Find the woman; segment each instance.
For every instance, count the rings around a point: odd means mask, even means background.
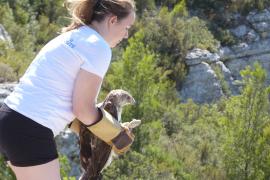
[[[128,38],[128,31],[135,20],[135,6],[133,0],[77,0],[68,2],[68,6],[72,16],[72,23],[67,27],[63,29],[63,33],[51,41],[43,47],[31,64],[15,89],[5,100],[5,104],[0,108],[0,151],[5,157],[8,163],[14,172],[18,180],[60,180],[60,169],[54,137],[62,130],[76,117],[83,123],[87,125],[92,125],[99,121],[101,117],[100,111],[96,108],[96,101],[103,79],[111,60],[111,49],[121,42],[123,38]]]

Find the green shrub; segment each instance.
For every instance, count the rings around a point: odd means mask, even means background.
[[[241,96],[232,97],[227,101],[224,116],[222,120],[224,124],[224,128],[226,135],[226,137],[223,148],[224,154],[224,163],[227,175],[229,179],[269,179],[270,175],[269,168],[265,168],[269,166],[270,158],[269,156],[270,152],[270,146],[268,129],[270,124],[269,101],[270,87],[267,87],[265,83],[266,77],[266,73],[258,63],[256,63],[254,69],[248,67],[240,73],[244,79],[242,81],[244,85]]]
[[[5,64],[0,62],[0,83],[7,82],[14,82],[16,80],[16,76],[11,67]]]
[[[8,166],[4,160],[3,156],[0,153],[0,179],[3,180],[1,179],[6,180],[16,180],[16,178],[13,172],[12,172],[11,168],[8,167]]]
[[[169,11],[167,7],[163,7],[157,15],[149,15],[148,17],[144,17],[137,26],[144,35],[143,43],[151,50],[157,55],[155,59],[155,63],[165,71],[167,71],[167,76],[169,77],[177,83],[177,87],[180,86],[182,81],[185,76],[187,70],[184,62],[187,52],[195,47],[203,49],[207,49],[211,51],[217,51],[218,41],[216,41],[211,33],[208,29],[206,23],[200,19],[196,17],[188,18],[180,15],[173,11]]]

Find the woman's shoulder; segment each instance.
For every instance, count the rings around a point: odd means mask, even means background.
[[[78,31],[83,34],[84,38],[84,40],[88,42],[89,43],[101,46],[104,46],[104,48],[109,48],[110,50],[110,46],[109,45],[101,35],[96,31],[90,27],[85,25],[86,26],[80,26],[82,27],[78,28]]]
[[[61,34],[57,37],[56,37],[54,41],[61,43],[63,43],[70,47],[70,48],[79,50],[86,49],[98,50],[101,51],[111,53],[111,49],[107,42],[103,39],[103,37],[96,32],[96,31],[91,28],[87,26],[82,26],[80,27],[75,29]]]

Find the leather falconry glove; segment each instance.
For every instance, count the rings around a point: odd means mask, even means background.
[[[92,133],[105,142],[110,145],[115,152],[115,153],[119,154],[123,154],[128,151],[134,140],[134,135],[128,128],[124,127],[106,111],[102,108],[99,108],[102,114],[102,119],[97,122],[89,126],[85,125]],[[80,124],[79,120],[76,119],[69,124],[69,128],[78,133]]]

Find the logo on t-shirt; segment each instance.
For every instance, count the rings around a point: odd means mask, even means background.
[[[75,44],[73,44],[74,39],[73,41],[73,39],[70,39],[64,42],[70,47],[73,48],[75,47]]]

